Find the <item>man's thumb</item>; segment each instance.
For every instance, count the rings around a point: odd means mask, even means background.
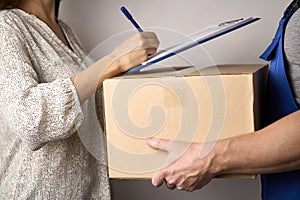
[[[152,148],[157,150],[168,151],[168,148],[167,147],[169,146],[170,142],[169,140],[161,139],[151,138],[147,140],[148,147],[149,145]]]

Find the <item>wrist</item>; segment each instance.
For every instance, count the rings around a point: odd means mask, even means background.
[[[94,68],[96,74],[95,75],[97,74],[98,79],[97,84],[97,91],[102,85],[104,80],[116,76],[118,73],[118,64],[116,59],[115,61],[113,54],[109,54],[100,60],[96,62],[89,67]]]
[[[207,161],[209,164],[209,171],[215,176],[226,174],[230,157],[227,156],[227,152],[230,144],[230,140],[222,140],[215,143],[216,144],[211,143],[211,150],[204,159],[207,159]]]
[[[118,75],[123,72],[121,68],[122,68],[119,57],[116,57],[114,53],[111,53],[105,57],[106,62],[106,66],[104,70],[103,71],[103,80],[109,78],[111,78]]]

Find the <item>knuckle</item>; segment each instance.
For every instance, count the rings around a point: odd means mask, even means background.
[[[166,178],[167,179],[171,178],[170,177],[170,171],[167,167],[165,170],[164,168],[161,172],[162,176]]]
[[[177,174],[175,169],[174,168],[170,168],[172,169],[169,169],[169,174],[173,176]]]
[[[139,49],[145,46],[145,41],[141,39],[138,39],[136,42],[135,49]]]
[[[179,190],[183,191],[185,189],[183,187],[179,187],[178,185],[177,190]]]
[[[171,185],[176,185],[177,183],[176,179],[172,179],[167,182]]]
[[[150,48],[148,49],[147,50],[147,54],[150,55],[148,54],[153,54],[157,51],[156,50],[155,48]]]
[[[162,140],[161,139],[157,139],[155,140],[156,146],[161,147],[162,147]]]
[[[151,37],[153,38],[157,38],[157,36],[155,32],[148,32]]]
[[[184,187],[180,185],[176,187],[178,188],[176,189],[180,190],[184,190]]]
[[[184,187],[183,183],[178,183],[177,185],[177,189],[180,190],[185,190],[185,185]]]
[[[169,174],[168,170],[165,169],[161,171],[161,175],[164,177],[168,176]]]

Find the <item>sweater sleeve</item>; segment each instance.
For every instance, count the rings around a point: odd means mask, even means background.
[[[69,137],[76,131],[76,127],[80,126],[83,119],[82,109],[74,86],[72,82],[69,78],[65,79],[59,79],[49,83],[39,83],[37,72],[34,69],[24,42],[19,34],[11,28],[5,26],[1,26],[0,49],[0,111],[11,132],[15,133],[22,141],[27,143],[32,150],[36,150],[40,148],[46,143],[65,139]]]

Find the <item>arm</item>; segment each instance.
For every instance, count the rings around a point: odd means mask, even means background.
[[[159,44],[157,37],[154,33],[147,32],[143,32],[135,35],[127,40],[114,50],[112,53],[96,62],[89,67],[85,70],[71,78],[72,81],[77,90],[80,101],[83,102],[92,94],[96,92],[102,85],[102,82],[107,78],[112,77],[128,70],[133,67],[138,65],[146,60],[147,60],[148,56],[154,54]]]
[[[300,115],[300,110],[283,118],[263,129],[254,133],[223,141],[221,141],[218,145],[220,149],[224,148],[224,154],[226,162],[223,163],[222,173],[254,173],[258,174],[271,173],[295,170],[300,168]],[[216,149],[216,156],[220,150]]]
[[[208,144],[191,144],[184,154],[172,163],[155,174],[152,180],[153,186],[160,186],[165,180],[170,188],[175,186],[179,189],[190,191],[201,188],[212,180],[211,179],[217,175],[228,174],[256,174],[271,173],[295,170],[300,168],[300,115],[300,110],[283,118],[263,129],[253,133],[247,134],[241,136],[223,140],[217,142],[209,153],[204,158],[200,157],[200,150]],[[152,139],[147,142],[152,148],[168,151],[170,156],[179,145],[175,143],[170,145],[170,141],[156,139]]]
[[[45,144],[49,142],[66,139],[72,135],[80,124],[83,118],[80,102],[82,102],[95,92],[100,86],[103,80],[126,70],[143,61],[147,56],[155,51],[155,45],[151,45],[152,49],[145,47],[149,44],[144,37],[150,35],[152,42],[158,43],[153,33],[145,33],[137,35],[127,41],[136,45],[132,46],[126,45],[122,45],[116,49],[113,53],[100,60],[82,72],[72,77],[73,83],[69,78],[56,80],[49,83],[40,83],[36,72],[31,62],[26,46],[26,41],[23,40],[19,33],[8,25],[1,24],[0,51],[0,108],[1,116],[4,116],[2,120],[8,125],[8,131],[17,135],[23,142],[27,143],[32,150],[36,150],[40,148]],[[104,75],[100,77],[102,70]]]
[[[74,87],[70,79],[61,79],[48,83],[39,83],[38,76],[31,62],[26,46],[26,42],[17,31],[2,23],[1,25],[0,50],[0,110],[2,118],[1,121],[7,123],[8,131],[15,134],[33,150],[37,150],[47,142],[64,139],[70,136],[75,130],[75,124],[80,124],[82,117],[81,107]]]

